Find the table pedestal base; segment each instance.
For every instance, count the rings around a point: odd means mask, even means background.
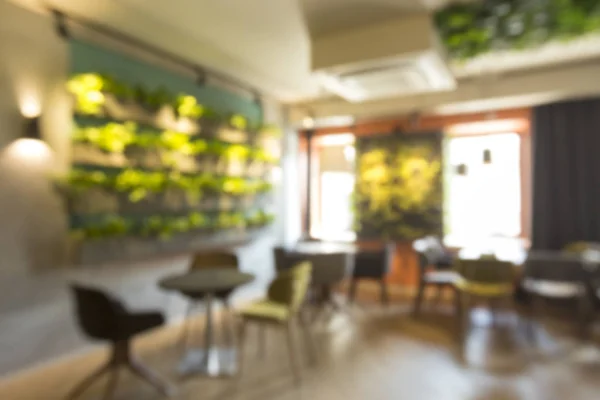
[[[222,348],[212,347],[208,352],[203,349],[192,349],[188,350],[178,368],[179,373],[185,376],[195,374],[200,374],[212,377],[229,377],[236,374],[237,370],[237,351],[233,348]]]

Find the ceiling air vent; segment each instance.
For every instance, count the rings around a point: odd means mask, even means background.
[[[430,17],[425,14],[406,19],[396,20],[370,27],[335,34],[313,40],[313,70],[324,88],[352,102],[359,102],[367,100],[437,91],[452,90],[456,85],[455,79],[447,66],[441,53],[438,49],[438,43]]]

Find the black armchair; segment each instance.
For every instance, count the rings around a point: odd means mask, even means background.
[[[354,301],[358,280],[368,279],[377,280],[380,282],[380,295],[382,304],[387,304],[389,301],[387,286],[385,279],[391,268],[391,265],[395,251],[395,246],[392,242],[380,249],[374,250],[359,250],[354,257],[354,265],[350,287],[349,296],[350,301]]]
[[[152,385],[164,395],[172,394],[172,387],[141,364],[136,359],[131,353],[131,341],[134,336],[160,326],[165,322],[161,312],[149,312],[133,313],[127,310],[122,303],[103,292],[97,289],[76,285],[72,285],[75,302],[75,310],[79,325],[83,332],[92,339],[111,342],[112,350],[111,357],[107,363],[79,384],[69,395],[69,399],[74,399],[78,397],[97,379],[106,373],[110,374],[104,398],[109,399],[115,391],[118,371],[119,367],[123,366],[127,367],[135,374]]]

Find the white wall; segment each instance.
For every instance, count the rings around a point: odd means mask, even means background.
[[[68,168],[69,159],[70,110],[64,86],[69,64],[67,46],[56,34],[51,20],[4,1],[0,1],[0,355],[0,377],[81,349],[89,342],[79,335],[72,317],[68,286],[69,281],[83,281],[105,287],[124,298],[129,305],[142,308],[149,307],[162,309],[172,321],[181,317],[185,303],[175,296],[161,292],[156,286],[157,278],[187,268],[188,257],[180,256],[122,265],[103,265],[76,269],[66,265],[65,244],[67,227],[60,199],[53,192],[47,177]],[[256,284],[244,292],[248,295],[262,289],[268,282],[273,273],[271,245],[277,238],[273,234],[239,250],[241,268],[257,275]],[[44,137],[52,149],[52,160],[48,160],[41,150],[25,142],[14,142],[20,136],[22,121],[19,111],[19,102],[26,100],[31,101],[40,100]],[[268,117],[275,122],[281,121],[281,111],[278,104],[267,100]],[[280,239],[283,235],[283,227],[279,224],[274,229]]]

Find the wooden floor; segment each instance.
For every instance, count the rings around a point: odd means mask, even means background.
[[[268,346],[265,360],[257,357],[257,330],[249,329],[245,358],[246,364],[241,379],[209,379],[196,377],[181,381],[175,372],[179,354],[177,348],[178,327],[164,329],[139,339],[135,346],[146,364],[178,384],[178,393],[173,399],[248,400],[327,400],[331,399],[360,400],[506,400],[529,399],[533,400],[600,399],[600,359],[593,344],[584,348],[561,330],[545,335],[538,350],[521,337],[510,315],[495,330],[486,325],[486,315],[476,310],[473,316],[474,324],[464,349],[465,361],[460,358],[452,315],[449,310],[426,311],[418,321],[410,317],[408,305],[395,305],[385,308],[372,304],[350,307],[330,319],[317,321],[313,328],[319,351],[319,362],[315,368],[304,367],[301,385],[295,385],[287,356],[284,335],[276,330],[268,331]],[[106,354],[98,350],[14,377],[0,384],[0,400],[44,400],[63,399],[73,385],[101,363]],[[144,383],[124,372],[120,376],[116,400],[138,400],[163,398]],[[82,399],[101,399],[104,381],[100,381]],[[195,330],[199,338],[202,326]]]

